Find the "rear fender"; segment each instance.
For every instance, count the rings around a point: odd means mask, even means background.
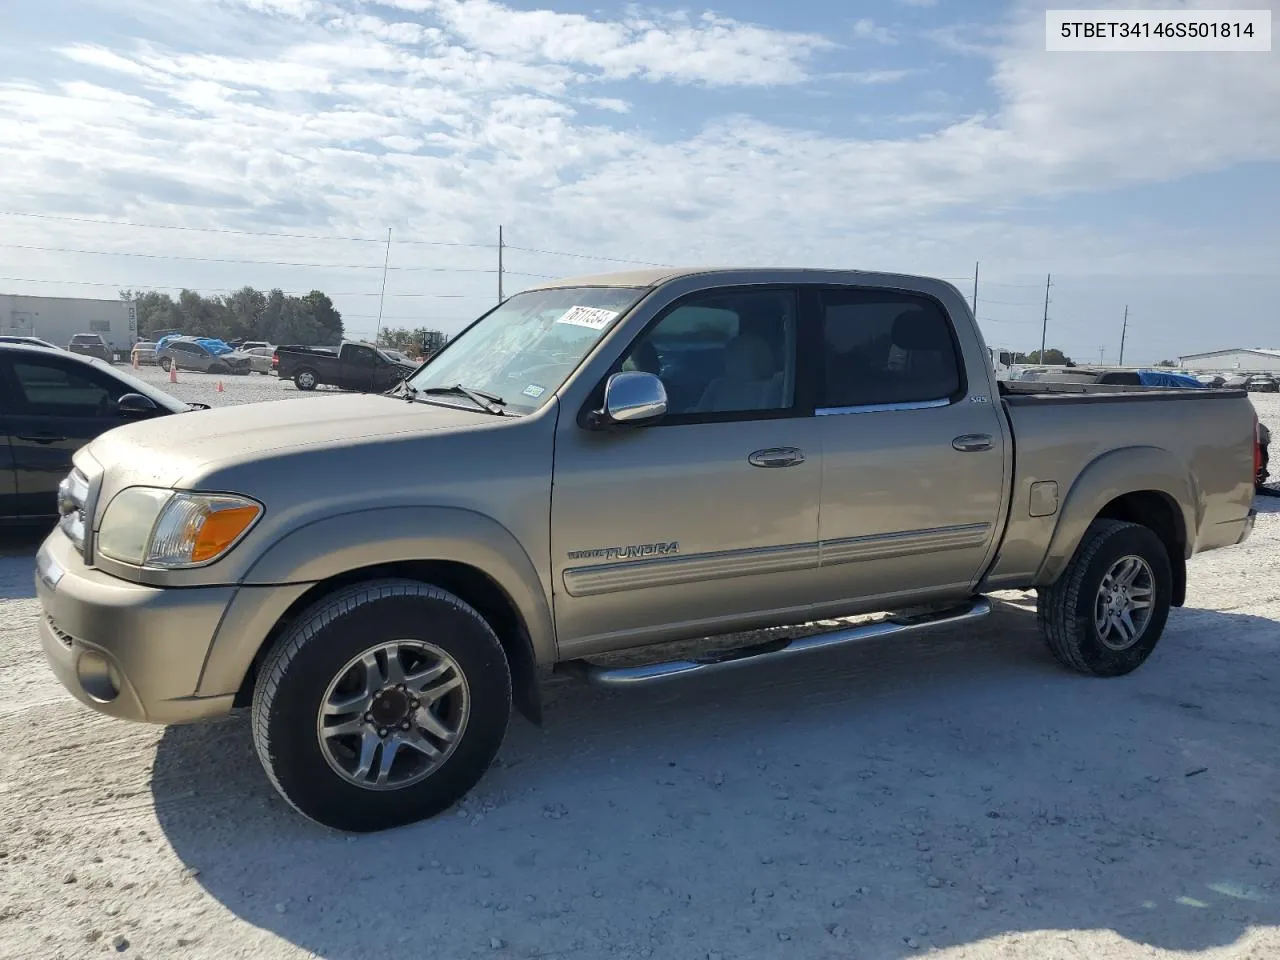
[[[1186,466],[1167,450],[1157,447],[1142,446],[1117,449],[1102,455],[1085,467],[1077,477],[1064,500],[1048,549],[1034,580],[1035,586],[1045,586],[1055,581],[1073,556],[1087,529],[1109,503],[1126,494],[1149,491],[1165,494],[1172,500],[1181,516],[1184,545],[1184,556],[1171,558],[1177,567],[1191,555],[1202,517],[1198,491]]]

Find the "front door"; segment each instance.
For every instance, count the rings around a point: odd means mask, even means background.
[[[801,387],[797,361],[798,315],[794,290],[756,288],[699,294],[673,304],[640,334],[618,366],[655,373],[665,382],[669,415],[652,426],[610,432],[585,429],[574,411],[562,410],[557,429],[551,526],[554,608],[561,653],[574,656],[659,640],[699,636],[778,617],[778,611],[804,608],[813,595],[809,578],[817,564],[817,528],[822,459],[811,399]]]
[[[4,416],[16,477],[15,515],[37,517],[57,515],[56,492],[59,483],[72,469],[72,455],[78,448],[109,429],[127,421],[116,411],[115,402],[128,389],[125,385],[95,371],[89,365],[48,352],[24,351],[21,355],[10,353],[0,360],[0,377],[4,377],[7,400]]]
[[[900,291],[865,289],[835,289],[819,292],[817,308],[822,335],[821,394],[816,411],[824,457],[820,537],[822,588],[829,602],[890,600],[897,595],[965,595],[979,575],[999,530],[1004,472],[1004,434],[997,397],[992,397],[988,379],[966,384],[965,367],[951,323],[941,306],[929,298]]]

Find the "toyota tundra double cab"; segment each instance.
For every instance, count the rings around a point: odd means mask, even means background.
[[[393,391],[211,409],[175,433],[163,422],[116,428],[81,449],[59,493],[61,522],[38,551],[39,639],[56,676],[82,702],[113,717],[166,724],[204,720],[246,705],[256,752],[277,791],[303,815],[333,827],[364,832],[417,820],[447,809],[477,783],[497,753],[513,709],[540,722],[540,682],[553,671],[608,685],[648,684],[983,617],[991,590],[1034,587],[1047,651],[1066,667],[1104,678],[1130,673],[1149,657],[1186,589],[1188,557],[1243,541],[1251,532],[1258,421],[1244,391],[1000,382],[962,293],[942,280],[880,273],[754,269],[649,271],[558,281],[511,296],[472,324]],[[879,613],[826,633],[726,650],[716,635]],[[702,656],[610,664],[606,655],[711,637]]]

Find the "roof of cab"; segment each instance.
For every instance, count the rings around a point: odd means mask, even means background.
[[[838,276],[851,279],[857,278],[876,283],[882,283],[890,279],[920,281],[937,279],[919,276],[832,268],[734,267],[666,267],[551,279],[526,289],[550,289],[570,287],[584,287],[625,286],[651,288],[673,280],[695,276],[738,275],[755,272],[768,273],[774,276],[786,275],[798,283],[807,278],[821,282]]]

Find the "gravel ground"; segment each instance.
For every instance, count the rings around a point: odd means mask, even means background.
[[[1280,957],[1280,771],[1276,759],[1280,631],[1280,500],[1260,498],[1258,528],[1249,543],[1194,559],[1187,606],[1173,613],[1162,645],[1144,669],[1122,680],[1090,680],[1056,668],[1038,641],[1028,596],[1002,593],[996,614],[978,627],[865,646],[655,691],[608,693],[566,685],[551,688],[543,730],[515,720],[497,765],[460,809],[433,821],[375,836],[338,836],[303,822],[275,797],[250,749],[245,718],[167,729],[110,721],[76,705],[53,680],[36,648],[30,542],[9,542],[0,565],[0,957],[381,958],[859,958],[939,957],[1056,960],[1131,957]],[[259,376],[223,380],[185,373],[174,394],[210,403],[299,396],[292,386]],[[1280,435],[1280,397],[1255,402]]]

